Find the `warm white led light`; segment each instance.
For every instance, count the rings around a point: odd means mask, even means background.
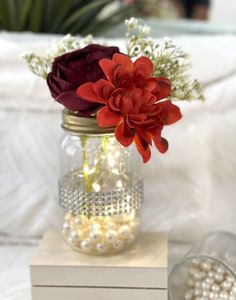
[[[119,170],[116,168],[112,170],[112,173],[118,175],[119,175]]]
[[[89,173],[89,169],[88,165],[84,165],[84,171],[85,173]]]
[[[95,168],[91,168],[93,169],[89,169],[87,173],[89,174],[93,174],[95,172]]]
[[[116,185],[117,185],[118,188],[122,188],[123,186],[123,184],[121,180],[118,180]]]
[[[114,156],[117,158],[120,157],[121,153],[118,151],[116,151]]]
[[[101,188],[99,184],[95,183],[94,182],[92,186],[95,192],[99,192]]]

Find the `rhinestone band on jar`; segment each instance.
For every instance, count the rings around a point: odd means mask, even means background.
[[[67,211],[76,214],[88,216],[111,216],[120,214],[127,213],[138,210],[141,204],[141,199],[143,199],[143,185],[141,181],[139,181],[134,185],[127,188],[115,189],[111,191],[103,192],[88,192],[78,189],[79,180],[75,177],[73,181],[70,176],[66,176],[59,182],[59,199],[61,207]]]

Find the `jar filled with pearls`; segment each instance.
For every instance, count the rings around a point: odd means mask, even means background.
[[[194,246],[181,262],[176,265],[171,272],[169,278],[169,300],[236,300],[236,236],[227,232],[217,232],[209,235]]]
[[[65,132],[61,142],[61,175],[59,179],[59,198],[60,204],[65,213],[62,225],[62,231],[64,238],[73,249],[83,252],[93,254],[107,254],[119,252],[133,243],[136,239],[139,231],[140,219],[140,209],[143,198],[143,187],[141,171],[141,167],[142,163],[139,156],[132,146],[126,148],[119,144],[114,136],[114,128],[102,128],[98,127],[95,117],[85,118],[74,115],[67,111],[63,111],[63,122],[62,126]]]

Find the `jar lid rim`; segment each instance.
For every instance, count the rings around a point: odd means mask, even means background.
[[[66,109],[65,108],[62,112],[62,128],[67,131],[74,134],[80,134],[99,135],[114,134],[115,128],[116,127],[107,127],[103,128],[98,125],[97,121],[96,116],[84,117],[78,116],[74,113],[73,112]]]

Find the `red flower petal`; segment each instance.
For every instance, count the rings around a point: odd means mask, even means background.
[[[154,141],[154,143],[156,147],[161,153],[165,153],[168,149],[168,141],[165,139],[161,137],[160,137],[153,139]]]
[[[150,59],[144,56],[143,56],[139,58],[134,62],[134,72],[138,74],[138,73],[141,74],[144,79],[147,79],[151,77],[153,72],[153,64]],[[116,55],[115,53],[114,55]]]
[[[101,105],[98,103],[91,103],[83,99],[77,97],[75,90],[71,91],[70,91],[62,93],[56,98],[57,101],[63,105],[68,109],[72,111],[79,111],[84,112],[82,111],[96,110]]]
[[[106,103],[106,101],[114,90],[114,86],[109,82],[105,80],[101,79],[94,83],[89,82],[82,85],[78,88],[76,92],[77,96],[91,102]]]
[[[136,130],[138,134],[144,141],[150,145],[152,145],[152,140],[151,136],[148,132],[141,128],[139,128]]]
[[[103,71],[105,75],[108,80],[108,81],[113,82],[113,77],[114,69],[116,65],[114,61],[112,60],[107,59],[103,59],[99,61],[99,64]]]
[[[168,149],[168,141],[165,139],[161,137],[161,135],[162,127],[157,127],[159,128],[149,129],[148,131],[150,135],[153,140],[156,147],[161,153],[165,153]]]
[[[156,80],[157,87],[156,88],[153,92],[157,98],[157,100],[161,100],[166,98],[170,96],[171,92],[171,84],[170,80],[164,77],[157,77]]]
[[[151,91],[154,91],[157,87],[157,82],[156,78],[149,78],[145,81],[144,88],[149,90]]]
[[[158,102],[158,106],[161,108],[162,114],[162,120],[165,126],[166,125],[170,125],[176,122],[180,119],[181,119],[182,115],[180,111],[179,107],[171,103],[171,101],[164,101],[159,103]]]
[[[133,71],[133,63],[129,56],[127,55],[122,54],[118,53],[115,53],[113,56],[113,60],[116,64],[121,65],[129,72]]]
[[[117,127],[115,133],[115,135],[120,144],[121,144],[126,147],[130,145],[133,142],[134,138],[135,132],[133,129],[129,128],[125,121],[123,120],[122,120]]]
[[[145,163],[149,161],[151,157],[151,153],[149,145],[140,135],[136,134],[135,137],[135,141],[136,147],[139,152],[141,155],[143,159],[144,164]]]
[[[120,104],[120,108],[122,112],[122,113],[125,117],[129,112],[132,112],[133,107],[134,107],[132,99],[128,98],[130,97],[125,97],[125,96],[121,98]]]
[[[95,83],[93,87],[95,91],[99,98],[100,99],[104,99],[105,101],[106,102],[111,96],[114,90],[114,86],[109,82],[105,80],[101,79]]]
[[[97,120],[100,127],[105,127],[116,126],[119,122],[121,118],[113,113],[106,108],[108,107],[104,107],[100,109],[97,114]]]

